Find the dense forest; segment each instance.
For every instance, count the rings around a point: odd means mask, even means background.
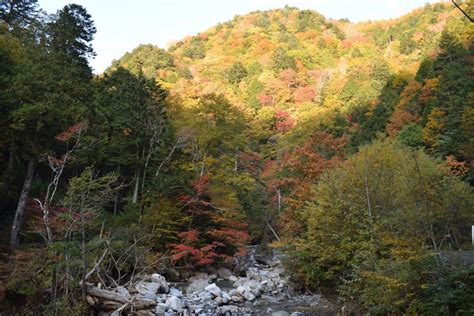
[[[0,239],[0,309],[11,315],[90,315],[86,299],[86,282],[121,285],[143,271],[157,271],[170,278],[227,264],[247,253],[249,244],[282,252],[287,273],[298,290],[322,292],[357,313],[449,315],[474,314],[474,268],[471,228],[474,222],[474,25],[451,3],[428,4],[394,20],[358,22],[327,19],[316,12],[289,7],[244,15],[172,44],[167,51],[151,44],[142,45],[113,62],[103,74],[93,75],[89,62],[95,55],[91,45],[97,28],[85,7],[73,3],[48,16],[34,0],[7,0],[0,3]],[[472,2],[466,1],[461,7],[473,17]]]

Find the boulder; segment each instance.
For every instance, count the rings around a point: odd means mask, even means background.
[[[161,284],[159,283],[151,282],[147,282],[141,281],[135,285],[135,290],[140,294],[144,296],[155,295],[161,288]]]
[[[226,292],[224,290],[222,293],[223,303],[226,304],[231,300],[231,296]]]
[[[238,294],[242,295],[246,292],[250,292],[251,291],[249,287],[244,286],[240,285],[242,286],[238,286],[236,290]]]
[[[231,296],[231,301],[238,303],[241,303],[245,301],[245,300],[242,296],[238,295],[233,295],[235,296]]]
[[[214,302],[219,306],[224,304],[224,301],[222,297],[218,296],[216,298],[215,296]]]
[[[220,297],[222,294],[222,290],[214,283],[213,283],[204,288],[206,289],[205,290],[211,293],[215,296]]]
[[[213,299],[214,295],[209,292],[205,291],[204,291],[200,293],[199,294],[198,296],[200,301],[204,302],[209,301]]]
[[[175,311],[180,311],[182,308],[183,310],[183,303],[180,298],[179,298],[175,296],[170,296],[166,301],[166,305],[167,305],[172,309]]]
[[[223,279],[228,280],[233,276],[233,274],[229,269],[221,267],[221,268],[218,269],[217,272],[218,277]]]
[[[247,278],[239,278],[235,281],[234,281],[233,285],[234,287],[238,287],[243,285],[247,283],[250,280]]]
[[[187,288],[186,291],[187,294],[195,293],[199,293],[205,290],[205,289],[209,284],[209,283],[208,279],[193,279]]]
[[[246,291],[244,294],[244,298],[248,301],[252,301],[255,300],[256,296],[250,291]]]
[[[170,292],[169,290],[170,295],[176,296],[181,298],[183,295],[182,291],[180,289],[174,288],[170,288]]]
[[[159,315],[162,315],[163,314],[168,310],[169,306],[163,303],[158,303],[155,308],[155,313]]]
[[[155,274],[157,273],[151,275],[151,282],[160,284],[161,288],[160,289],[160,293],[169,293],[169,287],[167,282],[165,278],[159,274]]]
[[[288,312],[284,311],[276,311],[272,313],[272,316],[290,316],[290,314]]]

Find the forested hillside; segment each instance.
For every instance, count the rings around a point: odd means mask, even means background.
[[[187,273],[232,264],[252,244],[281,251],[293,283],[303,291],[322,291],[353,311],[374,313],[445,314],[474,313],[474,265],[450,261],[451,252],[472,252],[470,237],[474,205],[474,25],[451,3],[428,4],[404,16],[386,21],[355,22],[328,19],[316,12],[289,7],[246,14],[175,43],[167,51],[151,44],[139,46],[116,61],[102,74],[94,76],[87,61],[95,55],[91,45],[96,29],[86,8],[72,3],[50,16],[41,11],[35,0],[6,0],[0,6],[0,126],[0,219],[2,248],[0,290],[5,309],[21,315],[25,307],[41,314],[87,314],[86,281],[121,286],[143,271],[158,271],[171,278],[180,278]],[[461,6],[473,16],[471,2]]]

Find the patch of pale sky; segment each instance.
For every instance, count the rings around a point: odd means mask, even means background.
[[[40,7],[52,14],[68,3],[74,2],[85,7],[92,16],[97,28],[97,33],[93,44],[97,55],[91,64],[97,74],[101,72],[114,60],[121,57],[125,52],[130,51],[140,44],[149,43],[165,48],[169,42],[181,39],[188,35],[194,35],[220,22],[224,22],[231,19],[236,15],[242,15],[255,10],[265,10],[283,7],[287,4],[298,8],[315,10],[329,18],[337,19],[347,18],[355,22],[366,20],[373,20],[394,18],[432,1],[428,0],[285,0],[74,0],[39,0]]]

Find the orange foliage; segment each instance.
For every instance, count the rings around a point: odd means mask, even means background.
[[[457,160],[456,159],[453,155],[450,155],[446,157],[446,163],[449,168],[451,173],[458,176],[464,176],[468,174],[469,168],[467,167],[465,162],[461,162]]]
[[[398,109],[399,110],[395,110],[390,119],[389,122],[386,127],[386,132],[387,130],[388,135],[392,137],[397,135],[400,130],[407,124],[411,122],[415,122],[418,118],[419,117],[407,111]]]
[[[294,100],[296,103],[300,103],[314,100],[316,96],[316,92],[314,88],[309,86],[304,86],[306,87],[300,87],[296,89],[293,95]]]

